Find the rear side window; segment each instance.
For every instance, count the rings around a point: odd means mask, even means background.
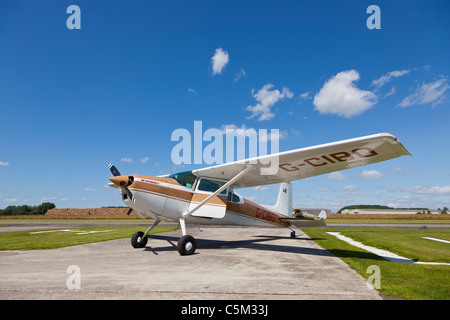
[[[226,199],[230,202],[240,203],[241,201],[241,200],[240,196],[239,196],[233,192],[229,192],[228,195],[228,199]]]

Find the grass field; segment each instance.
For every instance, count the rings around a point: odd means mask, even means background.
[[[47,230],[41,230],[14,232],[6,232],[0,233],[0,250],[24,250],[49,249],[98,242],[131,237],[135,232],[144,230],[139,226],[100,226]],[[175,230],[174,227],[157,227],[149,233],[151,234]]]
[[[448,214],[431,215],[423,214],[404,215],[384,214],[332,214],[327,216],[327,223],[330,224],[341,223],[376,224],[450,224],[450,215]]]
[[[421,230],[417,229],[367,228],[311,228],[302,230],[321,246],[340,258],[366,279],[373,274],[368,272],[368,267],[374,265],[380,267],[381,283],[380,292],[388,299],[437,300],[450,300],[450,266],[430,265],[423,265],[407,263],[396,263],[388,261],[376,255],[355,247],[327,233],[328,231],[340,233],[364,244],[389,251],[413,260],[425,262],[445,262],[450,263],[450,244],[423,239],[421,237],[431,237],[450,241],[450,231],[446,229],[431,229]]]

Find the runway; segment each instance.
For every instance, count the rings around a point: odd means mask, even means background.
[[[31,231],[38,230],[72,228],[99,226],[141,226],[144,230],[151,224],[149,221],[139,220],[132,222],[123,222],[119,221],[115,222],[106,222],[101,220],[97,220],[78,222],[71,221],[65,222],[61,221],[43,222],[2,222],[0,219],[0,233],[5,232]],[[416,229],[424,226],[430,229],[450,229],[450,224],[436,224],[428,223],[424,222],[419,224],[409,224],[405,223],[399,224],[388,224],[356,223],[339,223],[327,222],[327,228],[412,228]],[[178,223],[170,222],[161,222],[158,226],[172,226],[176,227]],[[205,226],[206,228],[210,228],[210,226]]]
[[[202,229],[192,228],[188,232],[197,239],[197,252],[191,256],[179,256],[176,247],[180,230],[150,236],[146,249],[132,249],[129,238],[56,249],[25,251],[0,251],[0,299],[175,299],[188,300],[207,299],[271,300],[304,299],[340,299],[377,300],[382,299],[376,290],[368,288],[364,279],[338,258],[322,248],[300,231],[297,238],[291,239],[286,228],[221,228],[211,227]]]

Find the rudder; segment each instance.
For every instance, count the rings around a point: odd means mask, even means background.
[[[289,182],[285,183],[281,183],[280,187],[277,201],[275,205],[273,206],[264,206],[267,208],[271,210],[282,214],[287,216],[288,217],[292,217],[293,204],[292,203],[292,184]]]

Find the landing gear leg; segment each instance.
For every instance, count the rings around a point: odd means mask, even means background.
[[[180,255],[191,255],[195,252],[196,248],[196,243],[195,239],[191,236],[186,234],[185,220],[184,217],[180,217],[179,220],[182,231],[183,236],[179,239],[177,246],[178,251]]]
[[[291,238],[295,238],[296,236],[296,232],[293,230],[291,230],[290,236]]]
[[[161,221],[158,217],[157,220],[149,227],[145,233],[141,232],[138,232],[133,235],[131,239],[131,243],[134,248],[144,248],[146,245],[148,240],[147,236],[150,231],[158,225]]]

